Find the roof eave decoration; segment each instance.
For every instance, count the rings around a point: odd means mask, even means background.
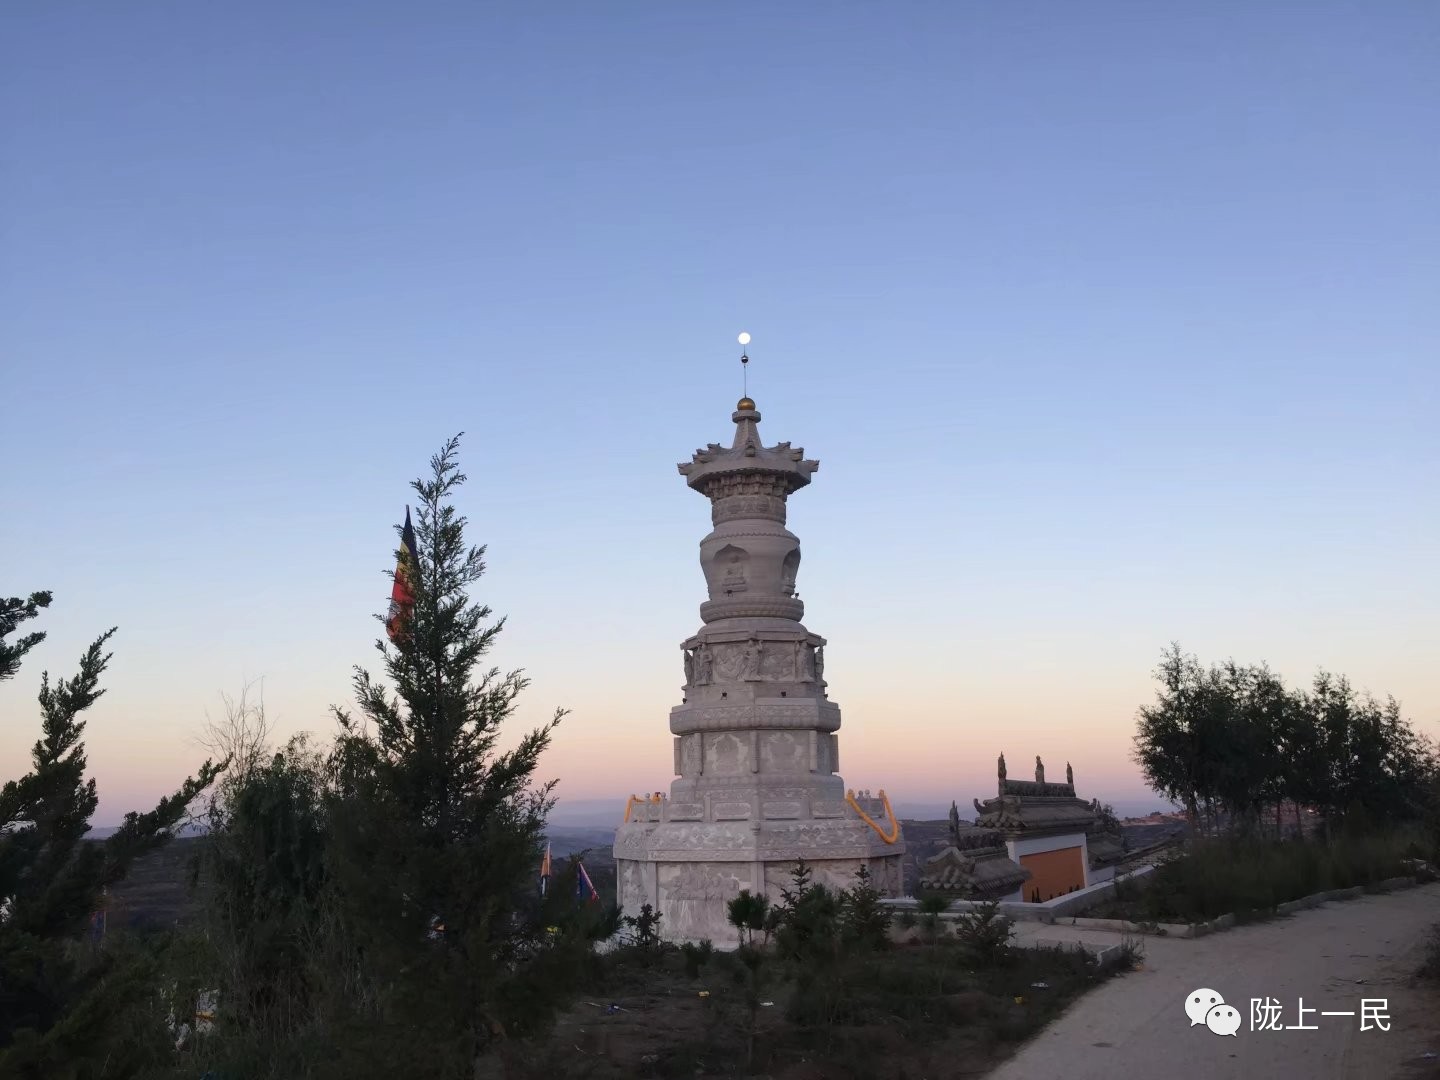
[[[819,461],[805,458],[803,448],[792,448],[789,442],[781,442],[772,447],[764,447],[758,433],[759,411],[739,409],[732,417],[737,425],[735,442],[727,448],[716,442],[695,451],[691,461],[677,464],[678,471],[687,478],[688,485],[700,491],[707,479],[713,476],[749,472],[767,473],[785,477],[791,491],[809,484],[811,475],[819,469]]]

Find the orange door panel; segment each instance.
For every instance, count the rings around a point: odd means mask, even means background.
[[[1081,846],[1073,846],[1045,852],[1022,855],[1019,860],[1022,867],[1031,871],[1032,876],[1022,887],[1024,901],[1035,901],[1038,891],[1038,900],[1042,902],[1086,886]]]

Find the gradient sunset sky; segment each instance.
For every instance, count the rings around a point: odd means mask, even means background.
[[[491,565],[477,595],[510,619],[494,662],[530,673],[515,733],[562,705],[573,711],[543,765],[571,801],[665,789],[672,777],[668,709],[680,700],[680,641],[697,629],[708,506],[675,471],[697,446],[731,437],[740,330],[752,332],[750,384],[767,441],[789,440],[822,462],[814,483],[790,500],[809,628],[825,636],[831,697],[843,707],[840,772],[852,787],[888,790],[900,809],[988,793],[1000,750],[1019,776],[1042,753],[1053,778],[1073,761],[1082,796],[1154,804],[1129,757],[1135,714],[1169,640],[1209,660],[1266,661],[1293,683],[1324,667],[1398,699],[1423,732],[1440,735],[1439,458],[1440,454],[1440,4],[1412,3],[334,4],[10,3],[0,13],[0,393],[6,404],[5,595],[53,589],[47,640],[0,690],[0,779],[19,775],[38,730],[39,674],[70,675],[87,641],[115,623],[114,660],[86,734],[105,825],[172,789],[203,757],[195,742],[206,713],[256,678],[278,729],[329,735],[356,662],[374,667],[397,523],[431,452],[462,429],[463,510]]]

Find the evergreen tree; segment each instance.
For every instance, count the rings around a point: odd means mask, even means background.
[[[237,1034],[271,1058],[279,1056],[286,1040],[313,1018],[316,984],[325,975],[318,950],[324,915],[327,780],[323,758],[309,747],[306,737],[299,734],[266,761],[257,761],[223,785],[224,798],[213,800],[206,817],[207,832],[194,868],[197,879],[206,882],[202,959],[188,975],[190,1000],[204,992],[218,989],[222,1003],[221,1021],[228,1034]]]
[[[837,959],[840,943],[840,905],[837,895],[825,886],[814,881],[812,868],[801,859],[791,870],[791,887],[781,889],[781,903],[777,910],[775,937],[777,951],[782,958],[804,970],[817,970]]]
[[[416,529],[419,566],[410,573],[416,599],[397,641],[378,640],[389,687],[358,667],[353,680],[360,717],[336,708],[340,729],[333,763],[338,790],[330,815],[333,848],[329,868],[358,989],[350,1004],[358,1023],[343,1041],[375,1068],[394,1067],[397,1074],[463,1078],[478,1073],[483,1057],[511,1038],[544,1028],[589,951],[589,936],[614,926],[613,912],[554,894],[540,905],[535,884],[553,784],[534,781],[537,764],[564,710],[503,753],[496,748],[500,732],[528,681],[519,673],[481,667],[505,621],[469,597],[469,589],[484,574],[484,547],[466,547],[465,522],[450,501],[466,477],[457,469],[458,435],[431,460],[431,476],[412,484],[420,502]]]
[[[128,813],[122,826],[103,843],[84,840],[98,801],[95,780],[86,778],[83,713],[105,692],[98,685],[112,655],[102,650],[115,632],[113,627],[91,644],[82,657],[77,677],[52,681],[44,672],[39,696],[43,733],[32,749],[32,771],[0,788],[0,1076],[37,1077],[125,1076],[123,1047],[132,1037],[127,1009],[135,1000],[136,969],[119,964],[106,951],[82,948],[80,938],[106,887],[120,880],[135,859],[167,841],[194,799],[212,782],[218,770],[209,762],[148,814]],[[8,644],[3,639],[50,601],[49,593],[36,593],[26,602],[16,598],[0,601],[0,676],[13,677],[23,656],[44,637],[33,633]]]
[[[840,894],[841,941],[848,947],[863,950],[879,950],[889,947],[890,912],[882,903],[881,893],[874,888],[871,874],[866,864],[862,863],[857,872],[854,884]]]
[[[1348,819],[1352,829],[1367,820],[1415,821],[1435,812],[1430,788],[1440,768],[1435,747],[1402,717],[1398,703],[1357,694],[1345,678],[1320,672],[1308,693],[1289,690],[1264,665],[1241,666],[1232,661],[1206,668],[1172,644],[1156,674],[1162,685],[1155,704],[1140,708],[1134,755],[1151,787],[1185,806],[1194,826],[1203,818],[1213,827],[1221,810],[1228,816],[1231,831],[1256,831],[1266,811],[1274,809],[1277,822],[1283,799],[1300,804],[1321,810],[1328,830]]]
[[[25,655],[45,638],[45,632],[34,632],[17,639],[12,643],[5,641],[18,627],[21,623],[37,616],[40,608],[48,607],[53,595],[47,591],[32,593],[28,598],[0,598],[0,682],[13,677]]]

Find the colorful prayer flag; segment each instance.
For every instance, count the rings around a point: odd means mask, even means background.
[[[385,623],[386,631],[392,643],[400,644],[407,634],[407,625],[413,612],[416,594],[415,587],[418,580],[419,558],[408,505],[402,533],[402,546],[397,561],[390,605]]]
[[[592,902],[598,902],[600,897],[583,865],[577,859],[577,898]]]
[[[540,894],[543,898],[546,894],[549,879],[552,875],[551,846],[548,840],[542,860],[540,871]]]

